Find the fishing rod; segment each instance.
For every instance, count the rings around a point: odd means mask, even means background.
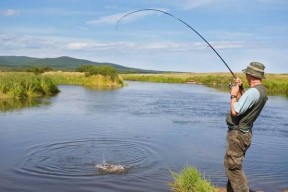
[[[172,17],[173,18],[179,21],[184,24],[198,35],[201,39],[205,41],[208,45],[216,54],[218,56],[228,69],[232,75],[235,80],[236,78],[236,77],[234,73],[232,71],[228,65],[220,55],[214,48],[201,34],[188,24],[184,21],[182,19],[178,18],[171,14],[167,12],[161,10],[149,8],[147,9],[141,9],[130,12],[124,15],[117,21],[116,30],[118,29],[118,25],[119,25],[121,20],[122,20],[126,17],[130,15],[138,12],[147,11],[153,11],[160,12]],[[230,87],[230,84],[229,85]]]

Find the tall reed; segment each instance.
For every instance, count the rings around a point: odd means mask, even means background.
[[[20,73],[15,72],[11,73],[0,73],[0,98],[2,99],[9,98],[24,99],[22,98],[35,97],[49,95],[51,95],[59,92],[57,86],[53,83],[51,79],[47,77],[35,75],[31,73]]]

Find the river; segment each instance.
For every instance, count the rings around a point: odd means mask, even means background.
[[[100,90],[77,86],[59,86],[61,92],[54,97],[38,99],[36,106],[13,110],[0,111],[0,192],[96,192],[170,192],[169,183],[173,180],[169,171],[178,172],[187,165],[195,166],[202,174],[216,186],[226,186],[226,177],[223,163],[226,141],[226,130],[225,118],[229,108],[229,93],[217,91],[201,85],[136,82],[128,82],[128,86],[120,89],[108,90]],[[247,152],[244,162],[244,169],[249,181],[250,188],[269,192],[280,192],[288,188],[288,124],[287,120],[288,108],[288,99],[271,95],[262,113],[254,125],[252,145]],[[104,162],[125,166],[126,172],[115,174],[106,174],[100,173],[95,166]]]

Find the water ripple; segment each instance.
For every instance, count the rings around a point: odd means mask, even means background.
[[[157,154],[155,147],[146,142],[130,140],[97,139],[83,139],[85,140],[67,141],[34,146],[30,148],[30,152],[19,166],[15,170],[18,174],[32,175],[46,177],[44,176],[57,177],[94,177],[102,174],[94,166],[105,161],[108,163],[122,165],[128,168],[128,173],[134,173],[140,171],[144,173],[148,171],[156,171],[159,166],[160,159]]]

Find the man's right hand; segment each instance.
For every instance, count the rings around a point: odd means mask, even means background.
[[[236,85],[237,83],[238,86],[242,86],[242,84],[243,84],[241,79],[240,78],[236,78],[234,81]]]

